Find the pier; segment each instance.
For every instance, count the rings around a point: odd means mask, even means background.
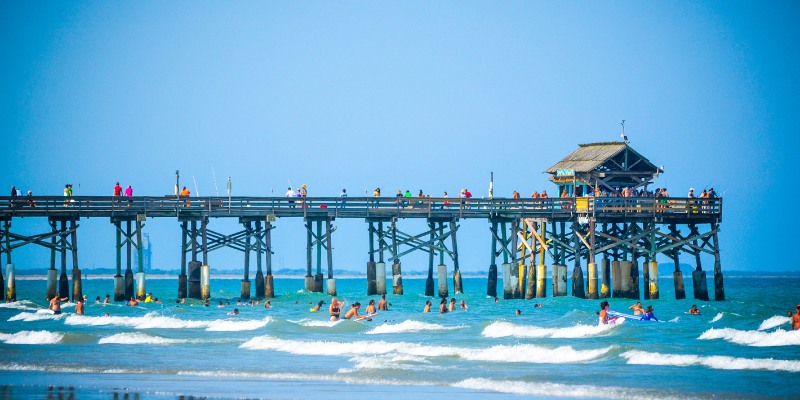
[[[547,297],[546,277],[552,277],[550,295],[601,298],[659,299],[659,258],[672,260],[676,299],[685,298],[684,278],[679,267],[680,254],[693,256],[696,267],[692,274],[694,299],[710,299],[700,258],[703,253],[713,256],[714,300],[725,300],[718,236],[722,215],[722,198],[639,197],[662,171],[623,142],[585,144],[546,171],[557,188],[558,197],[520,198],[344,197],[155,197],[75,196],[0,197],[0,259],[5,256],[5,275],[0,270],[3,300],[16,301],[14,249],[31,244],[50,249],[50,264],[46,297],[70,297],[68,262],[71,258],[72,299],[82,297],[78,247],[79,220],[86,218],[108,218],[116,239],[116,274],[114,278],[114,301],[123,301],[133,297],[144,298],[147,289],[142,262],[142,237],[148,218],[174,219],[182,235],[177,298],[210,299],[212,251],[229,247],[243,252],[242,298],[272,298],[275,292],[272,271],[272,230],[279,224],[303,223],[306,229],[307,265],[304,290],[336,295],[333,245],[336,219],[358,219],[366,221],[368,248],[366,294],[386,294],[389,275],[393,294],[404,295],[401,257],[418,251],[429,253],[425,296],[449,297],[447,280],[451,279],[455,293],[480,290],[462,286],[458,254],[459,220],[478,219],[487,221],[488,274],[486,295],[498,296],[498,271],[502,280],[502,297],[512,300]],[[12,231],[15,218],[36,218],[48,221],[43,233],[27,236]],[[243,228],[236,232],[219,232],[212,229],[214,219],[235,217]],[[405,219],[425,219],[427,228],[422,232],[405,232],[402,226]],[[256,258],[255,294],[251,289],[250,257]],[[138,251],[136,273],[132,264],[132,251]],[[122,271],[123,247],[126,263]],[[617,196],[622,191],[633,195]],[[640,288],[640,275],[645,289]]]

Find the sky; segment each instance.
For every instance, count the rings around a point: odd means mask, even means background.
[[[441,195],[468,188],[479,197],[486,195],[490,171],[494,173],[494,196],[555,189],[542,172],[583,143],[619,140],[622,119],[632,147],[666,171],[655,183],[676,195],[713,186],[725,198],[720,237],[723,270],[798,270],[792,255],[791,200],[780,195],[794,192],[788,175],[798,150],[800,78],[800,3],[793,1],[634,2],[630,1],[378,2],[0,1],[0,188],[14,186],[38,195],[61,195],[64,183],[74,183],[76,195],[110,195],[115,182],[134,187],[135,196],[172,194],[176,169],[195,195],[225,195],[225,180],[232,179],[232,195],[281,195],[290,183],[308,185],[310,196],[336,196],[343,187],[354,196],[379,187],[390,196],[398,189]],[[79,234],[80,265],[85,268],[114,266],[114,232],[107,219],[82,219]],[[367,225],[361,220],[337,220],[333,240],[335,269],[364,270],[367,259]],[[462,221],[459,233],[460,266],[466,272],[488,271],[491,244],[487,221]],[[275,269],[305,267],[305,238],[301,219],[279,219],[273,239]],[[153,244],[153,267],[163,269],[179,268],[180,232],[176,220],[150,219],[145,228]],[[13,254],[17,268],[47,269],[50,251],[28,245]],[[242,270],[243,256],[230,249],[209,254],[211,268]],[[14,220],[13,231],[31,234],[47,231],[46,220]],[[403,270],[425,271],[428,257],[423,252],[403,258]],[[234,221],[212,220],[209,229],[230,233],[239,229]],[[400,221],[400,229],[414,234],[425,230],[420,221]]]

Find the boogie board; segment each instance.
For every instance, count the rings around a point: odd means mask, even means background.
[[[646,320],[642,319],[643,315],[633,315],[621,313],[613,311],[608,311],[608,315],[611,316],[615,316],[621,318],[628,319],[636,321],[651,322],[657,322],[659,321],[653,320]]]

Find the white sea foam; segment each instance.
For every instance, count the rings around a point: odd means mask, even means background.
[[[429,331],[457,330],[463,328],[463,326],[447,326],[411,320],[407,320],[396,324],[385,323],[378,326],[367,332],[367,334],[378,334],[401,333]]]
[[[710,319],[710,323],[716,322],[720,320],[723,317],[724,313],[717,313],[715,317],[711,320]]]
[[[271,321],[271,317],[266,317],[260,320],[238,320],[234,319],[198,320],[184,320],[172,317],[162,316],[154,312],[150,312],[141,317],[127,317],[113,316],[109,317],[99,316],[92,316],[70,315],[66,318],[65,324],[70,325],[101,326],[109,325],[130,327],[136,329],[200,329],[204,328],[208,331],[245,331],[254,330],[263,327]]]
[[[453,383],[453,387],[484,391],[492,391],[502,393],[531,396],[579,398],[583,397],[594,398],[649,399],[655,398],[664,399],[671,399],[662,393],[655,393],[638,389],[628,389],[616,387],[604,387],[584,385],[569,385],[547,382],[534,382],[503,380],[495,380],[483,378],[472,378]],[[681,400],[686,400],[686,397],[680,397]]]
[[[773,316],[762,322],[758,328],[759,331],[767,330],[787,323],[791,321],[791,317],[781,316]]]
[[[24,310],[36,310],[41,308],[36,304],[30,301],[26,300],[21,300],[16,302],[6,303],[0,303],[0,308],[4,308]]]
[[[771,332],[757,331],[746,331],[729,328],[717,329],[712,328],[704,332],[698,339],[705,340],[720,339],[737,344],[755,347],[784,346],[800,345],[800,331],[787,331],[780,329]]]
[[[359,370],[385,370],[389,369],[400,370],[423,370],[441,369],[441,367],[434,366],[425,357],[409,355],[401,355],[388,356],[384,355],[376,356],[357,356],[350,359],[354,364],[352,368],[340,368],[337,373],[347,374]]]
[[[4,342],[7,344],[55,344],[63,340],[64,334],[56,332],[51,332],[42,330],[40,331],[22,331],[11,334],[0,333],[0,341]]]
[[[332,327],[346,320],[329,321],[331,320],[317,320],[303,319],[298,321],[289,320],[289,322],[308,327]]]
[[[186,343],[190,340],[182,339],[173,339],[139,333],[120,333],[107,337],[101,338],[98,343],[101,344],[157,344],[166,345]]]
[[[554,349],[531,345],[497,345],[486,348],[474,348],[447,346],[436,346],[399,342],[371,341],[340,342],[322,341],[302,341],[281,339],[266,335],[253,338],[241,345],[242,348],[261,350],[270,350],[302,355],[355,356],[390,354],[400,354],[427,357],[458,357],[465,360],[478,361],[532,363],[570,363],[591,361],[604,355],[613,347],[587,350],[576,350],[569,346],[562,346]]]
[[[57,315],[47,312],[38,313],[40,312],[31,313],[27,312],[23,312],[8,319],[8,321],[15,321],[32,322],[44,320],[57,320],[66,317],[66,314],[61,314]]]
[[[580,324],[569,327],[555,328],[545,328],[527,325],[518,325],[513,323],[502,321],[496,321],[485,328],[482,332],[482,336],[493,338],[507,337],[542,338],[548,337],[555,338],[581,338],[597,336],[615,328],[618,325],[584,325]]]
[[[788,360],[778,360],[770,358],[743,358],[724,356],[710,356],[667,354],[652,352],[647,352],[636,350],[632,350],[621,354],[621,357],[626,358],[629,364],[648,365],[685,366],[705,366],[713,369],[728,370],[762,370],[777,371],[800,372],[800,361]]]

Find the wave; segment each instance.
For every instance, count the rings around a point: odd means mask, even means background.
[[[773,316],[762,322],[758,328],[759,331],[767,330],[790,322],[792,318],[784,316]]]
[[[359,356],[351,358],[349,361],[354,363],[353,368],[340,368],[337,372],[342,374],[346,374],[361,370],[419,370],[423,369],[427,370],[440,369],[443,367],[432,366],[434,365],[424,357],[409,355],[396,355],[392,356]]]
[[[547,328],[525,325],[518,325],[513,323],[502,321],[496,321],[485,328],[482,332],[482,336],[491,338],[510,337],[535,338],[543,338],[547,337],[554,338],[579,338],[592,337],[603,333],[615,328],[617,325],[585,325],[579,324],[571,327],[555,328]]]
[[[47,312],[38,313],[40,312],[33,313],[23,312],[8,319],[8,321],[15,321],[32,322],[44,320],[56,320],[64,318],[68,315],[62,314],[57,315]]]
[[[716,329],[712,328],[704,332],[698,339],[705,340],[722,339],[729,342],[737,344],[755,347],[784,346],[800,345],[800,331],[787,331],[779,329],[772,332],[754,331],[744,331],[731,328]]]
[[[98,343],[101,344],[155,344],[166,345],[188,343],[190,340],[182,339],[173,339],[138,333],[120,333],[107,337],[101,338]]]
[[[92,316],[70,315],[65,319],[65,324],[70,325],[99,326],[104,326],[109,325],[130,327],[136,329],[200,329],[204,328],[208,331],[246,331],[258,329],[267,325],[272,319],[270,316],[260,320],[248,320],[220,319],[207,321],[201,320],[186,320],[170,317],[162,316],[154,312],[150,312],[141,317],[125,317],[113,316],[109,317],[99,316]]]
[[[635,350],[631,350],[621,354],[620,356],[627,359],[628,364],[649,365],[684,366],[705,366],[713,369],[728,370],[762,370],[796,372],[800,372],[800,361],[786,360],[776,360],[771,358],[761,359],[754,359],[725,356],[708,356],[688,355],[666,354]]]
[[[302,355],[357,356],[391,354],[399,354],[426,357],[455,357],[472,361],[482,361],[522,363],[543,363],[547,364],[585,362],[594,360],[608,353],[614,347],[586,350],[576,350],[570,346],[563,346],[556,348],[549,348],[531,345],[497,345],[486,348],[472,348],[448,346],[435,346],[401,342],[369,341],[340,342],[324,341],[302,341],[281,339],[266,335],[250,339],[239,347],[257,350],[270,350]]]
[[[60,342],[64,338],[64,334],[56,332],[51,332],[42,330],[40,331],[22,331],[11,334],[0,333],[0,341],[4,342],[7,344],[29,344],[33,345],[40,344],[55,344]]]
[[[721,313],[717,313],[716,316],[709,321],[711,323],[719,321],[723,316],[725,314],[720,312]]]
[[[484,378],[470,378],[452,384],[453,387],[484,391],[491,391],[501,393],[532,396],[540,396],[544,398],[557,397],[564,397],[579,398],[583,397],[596,398],[641,399],[650,399],[654,398],[665,399],[686,400],[687,396],[675,397],[668,397],[661,393],[645,389],[630,389],[615,387],[604,387],[584,385],[570,385],[547,382],[533,382],[502,380],[495,380]]]
[[[385,323],[378,326],[367,332],[367,334],[378,334],[401,333],[427,331],[456,330],[464,327],[462,326],[447,326],[411,320],[407,320],[397,324],[393,324]]]
[[[16,302],[6,303],[0,303],[0,308],[16,309],[23,310],[37,310],[41,308],[39,305],[30,301],[26,300],[21,300]]]
[[[338,325],[346,320],[342,319],[336,321],[324,320],[319,320],[303,319],[298,321],[289,320],[288,322],[294,323],[302,326],[309,327],[332,327]]]

